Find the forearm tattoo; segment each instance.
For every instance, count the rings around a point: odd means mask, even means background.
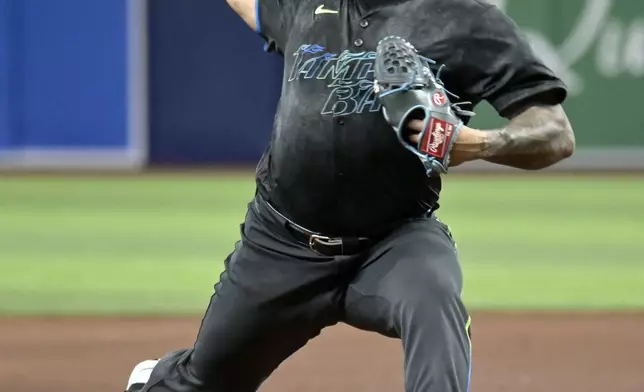
[[[574,149],[575,141],[572,128],[564,111],[560,105],[554,106],[538,106],[530,108],[512,119],[505,128],[489,131],[485,141],[483,159],[489,162],[527,170],[538,170],[552,165],[570,156]]]

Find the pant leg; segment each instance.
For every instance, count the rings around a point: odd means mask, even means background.
[[[405,391],[410,392],[465,392],[469,390],[471,353],[469,316],[461,300],[462,284],[462,275],[455,248],[449,229],[435,218],[427,218],[409,222],[375,247],[367,257],[361,271],[349,286],[346,297],[344,322],[359,328],[402,340],[405,359]]]
[[[152,373],[150,380],[143,390],[149,392],[254,392],[280,363],[318,334],[326,326],[336,323],[343,291],[336,283],[337,260],[317,255],[286,237],[285,229],[278,227],[264,204],[252,203],[241,231],[241,239],[225,263],[225,271],[221,276],[202,322],[196,342],[192,348],[173,352],[163,357]]]

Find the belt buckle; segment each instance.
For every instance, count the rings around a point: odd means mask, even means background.
[[[329,237],[316,234],[311,234],[309,238],[308,244],[310,249],[314,252],[319,255],[325,256],[325,255],[315,249],[315,244],[321,242],[325,242],[329,245],[331,245],[331,243],[332,239]]]

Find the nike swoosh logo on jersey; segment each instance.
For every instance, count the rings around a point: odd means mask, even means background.
[[[337,14],[340,12],[336,10],[334,10],[326,9],[324,5],[321,5],[317,7],[314,13],[315,15],[324,14]]]

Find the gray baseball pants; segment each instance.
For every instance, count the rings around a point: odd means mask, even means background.
[[[281,363],[319,334],[323,328],[342,322],[358,328],[401,340],[404,349],[405,390],[409,392],[468,392],[471,367],[470,318],[461,300],[462,274],[449,228],[432,215],[406,221],[364,252],[353,256],[328,257],[320,255],[295,240],[282,218],[258,196],[249,205],[245,221],[241,226],[241,239],[225,262],[225,269],[217,284],[193,347],[172,352],[163,357],[154,370],[143,392],[252,392],[258,390],[260,386]]]

